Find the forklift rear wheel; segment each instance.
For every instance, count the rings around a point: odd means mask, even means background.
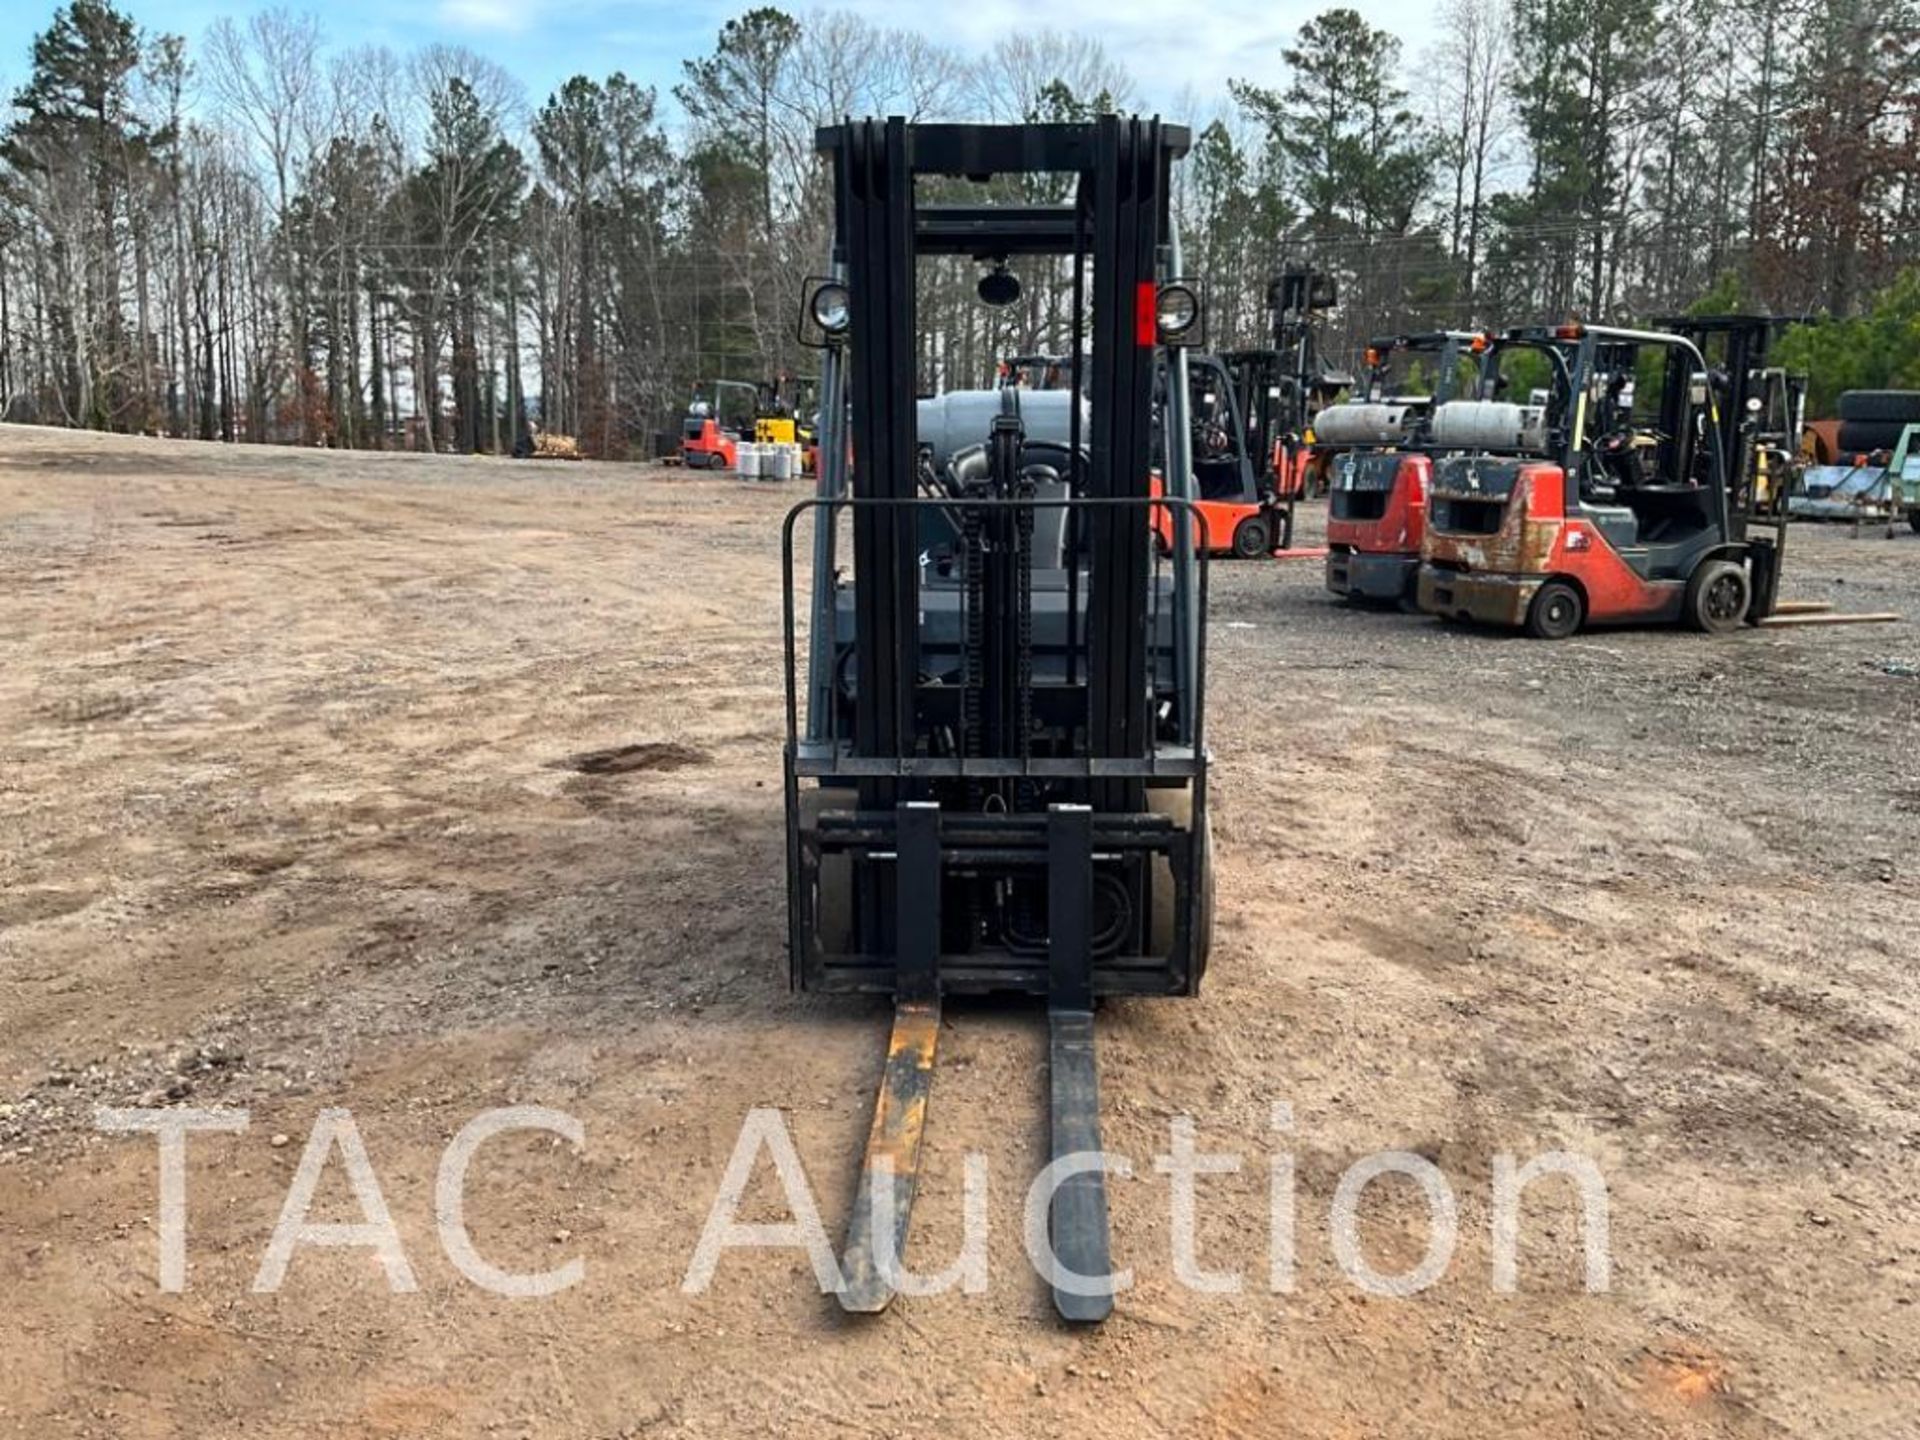
[[[1215,890],[1212,837],[1212,816],[1208,814],[1203,832],[1199,836],[1199,910],[1191,943],[1195,985],[1204,976],[1210,955],[1215,907]],[[1150,901],[1152,909],[1149,943],[1154,953],[1163,955],[1172,951],[1175,923],[1173,911],[1174,886],[1171,866],[1157,857],[1151,861]],[[1192,791],[1187,789],[1148,789],[1147,800],[1148,812],[1168,815],[1182,828],[1192,828]]]
[[[1235,556],[1244,559],[1258,558],[1272,552],[1273,544],[1265,517],[1254,516],[1244,519],[1236,526],[1232,538],[1232,548]]]
[[[1911,529],[1920,534],[1920,507],[1907,511],[1907,518]]]
[[[1751,599],[1751,586],[1746,570],[1740,565],[1725,559],[1708,560],[1697,568],[1688,585],[1686,599],[1686,617],[1693,628],[1710,634],[1725,634],[1738,630],[1744,622]]]
[[[1538,591],[1528,611],[1525,626],[1527,633],[1535,638],[1555,640],[1568,638],[1579,630],[1585,618],[1585,605],[1578,590],[1563,581],[1548,581]]]

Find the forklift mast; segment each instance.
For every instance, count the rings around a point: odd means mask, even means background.
[[[1313,419],[1317,398],[1351,386],[1354,377],[1329,369],[1319,349],[1319,326],[1338,301],[1338,283],[1333,273],[1308,264],[1289,264],[1269,282],[1267,299],[1275,352],[1278,360],[1280,394],[1273,421],[1282,434],[1303,435]]]
[[[1807,377],[1771,363],[1772,346],[1788,328],[1805,317],[1733,315],[1665,317],[1654,322],[1657,328],[1686,338],[1701,352],[1715,393],[1715,423],[1727,464],[1732,512],[1746,520],[1770,521],[1784,515],[1798,461],[1799,439],[1805,424]]]

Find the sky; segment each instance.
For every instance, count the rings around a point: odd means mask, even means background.
[[[565,78],[580,72],[600,77],[618,70],[666,95],[679,76],[681,59],[706,53],[725,19],[765,0],[673,0],[283,0],[286,8],[318,12],[332,44],[382,44],[401,51],[430,42],[460,43],[500,63],[520,79],[535,104]],[[823,5],[791,3],[782,7],[801,14],[812,8],[848,9],[884,26],[919,30],[966,53],[977,53],[1022,25],[1093,34],[1134,74],[1147,104],[1176,121],[1196,118],[1179,111],[1196,98],[1210,112],[1225,105],[1228,77],[1270,82],[1279,69],[1279,51],[1304,20],[1342,0],[1216,0],[1184,7],[1141,0],[972,0],[962,4],[901,0],[830,0]],[[267,0],[116,0],[145,30],[177,32],[196,42],[214,18],[273,8]],[[31,39],[51,18],[56,0],[0,0],[0,78],[11,92],[26,76]],[[1402,37],[1410,66],[1432,38],[1434,5],[1428,0],[1376,0],[1359,6],[1368,19]]]

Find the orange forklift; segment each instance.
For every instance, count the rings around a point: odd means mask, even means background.
[[[738,446],[744,435],[750,435],[761,406],[761,388],[748,382],[720,379],[709,382],[705,389],[697,388],[684,418],[680,450],[683,464],[690,469],[737,469]],[[744,428],[726,424],[724,397],[733,392],[742,393],[747,397],[747,422]]]
[[[1321,410],[1316,424],[1322,439],[1353,444],[1333,461],[1327,525],[1326,585],[1345,600],[1414,605],[1433,461],[1427,438],[1434,408],[1475,389],[1474,371],[1489,342],[1480,332],[1440,331],[1375,339],[1364,354],[1368,374],[1360,398]],[[1428,364],[1434,366],[1427,394],[1409,394],[1396,386],[1413,379]]]
[[[1339,296],[1334,274],[1310,265],[1294,264],[1284,267],[1269,283],[1266,299],[1273,337],[1270,347],[1188,356],[1192,457],[1207,549],[1212,555],[1253,558],[1292,548],[1295,504],[1323,481],[1329,454],[1312,427],[1316,413],[1354,383],[1351,376],[1328,365],[1318,351],[1318,330]],[[1155,539],[1163,554],[1170,550],[1172,521],[1162,509],[1154,512]]]
[[[1267,458],[1270,453],[1268,423],[1255,412],[1251,421],[1241,398],[1242,387],[1231,364],[1236,358],[1192,351],[1185,357],[1188,391],[1189,454],[1194,480],[1194,509],[1204,523],[1195,543],[1209,554],[1244,559],[1260,558],[1292,545],[1292,508],[1277,496]],[[1150,516],[1160,554],[1172,553],[1173,510],[1157,506]],[[1169,413],[1163,396],[1156,406],[1157,417]],[[1166,386],[1165,367],[1157,373],[1156,386]],[[1156,475],[1154,494],[1161,493]]]
[[[1724,316],[1718,338],[1731,360],[1717,370],[1687,334],[1577,325],[1511,331],[1497,342],[1483,375],[1480,397],[1437,406],[1429,430],[1436,461],[1418,589],[1420,609],[1445,617],[1521,627],[1536,638],[1565,639],[1587,625],[1683,622],[1708,633],[1728,633],[1765,618],[1775,608],[1786,536],[1785,486],[1755,482],[1768,471],[1758,418],[1772,409],[1767,391],[1788,381],[1763,365],[1769,322]],[[1493,398],[1516,358],[1530,354],[1549,381],[1525,403]]]

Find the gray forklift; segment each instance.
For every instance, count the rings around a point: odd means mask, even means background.
[[[821,461],[815,496],[788,514],[784,529],[786,696],[785,792],[791,984],[805,992],[891,996],[895,1014],[842,1264],[841,1307],[860,1314],[883,1310],[898,1288],[944,998],[1005,993],[1046,1002],[1052,1156],[1068,1163],[1048,1209],[1055,1307],[1068,1321],[1099,1322],[1112,1308],[1104,1175],[1082,1161],[1100,1150],[1093,1010],[1103,997],[1193,996],[1205,969],[1213,922],[1204,729],[1206,557],[1196,552],[1186,353],[1204,342],[1199,290],[1184,280],[1169,205],[1171,167],[1189,148],[1185,128],[1111,115],[1081,124],[955,125],[864,119],[821,130],[817,146],[831,164],[836,219],[830,269],[805,284],[799,339],[822,351]],[[980,265],[982,304],[1011,304],[1021,268],[1048,272],[1069,286],[1073,332],[1059,392],[1013,386],[915,399],[921,267],[938,256]],[[1072,198],[1054,206],[996,204],[992,179],[1039,174],[1067,177]],[[1167,513],[1179,539],[1165,557],[1149,541],[1153,514]],[[1174,374],[1156,424],[1155,372],[1162,363]],[[955,200],[934,205],[915,192],[934,176]],[[804,596],[796,583],[797,551],[812,557]]]

